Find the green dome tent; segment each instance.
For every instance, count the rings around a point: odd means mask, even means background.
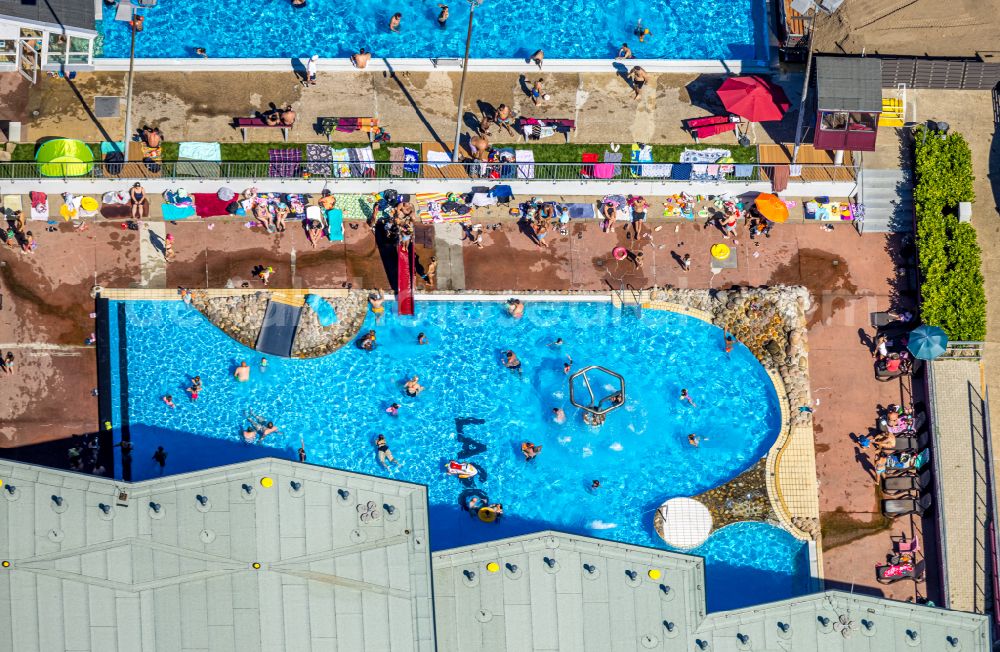
[[[35,159],[41,175],[51,177],[83,176],[89,174],[93,167],[93,154],[88,145],[79,140],[59,138],[49,141],[40,146],[37,151]]]

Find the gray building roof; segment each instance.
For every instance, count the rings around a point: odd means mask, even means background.
[[[0,18],[12,19],[15,23],[19,19],[49,24],[55,26],[91,31],[95,31],[95,4],[93,0],[35,0],[31,3],[24,0],[0,0]]]
[[[677,650],[738,652],[989,652],[988,617],[834,591],[705,616],[704,568],[702,558],[552,532],[545,532],[436,553],[433,558],[438,651],[443,652],[543,652]],[[660,570],[660,578],[650,579],[649,570]]]
[[[860,58],[816,57],[818,104],[819,110],[833,110],[871,112],[880,112],[882,108],[882,98],[881,85],[882,81],[881,62],[878,58]]]
[[[433,554],[436,620],[439,652],[526,652],[537,651],[566,652],[638,650],[656,640],[652,649],[665,649],[666,641],[689,639],[704,616],[704,560],[692,556],[548,531]],[[651,579],[649,571],[659,571],[659,578]],[[672,623],[672,632],[663,623]]]
[[[132,484],[0,460],[0,478],[5,484],[0,505],[0,558],[10,564],[0,568],[0,652],[35,652],[74,650],[114,652],[367,650],[372,652],[433,651],[434,641],[425,487],[270,458]]]

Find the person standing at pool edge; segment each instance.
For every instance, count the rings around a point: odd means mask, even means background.
[[[311,55],[312,56],[307,64],[307,73],[305,83],[305,85],[315,86],[317,83],[317,62],[319,58],[318,54]]]

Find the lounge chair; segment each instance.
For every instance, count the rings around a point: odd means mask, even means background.
[[[929,509],[932,503],[932,498],[931,494],[925,494],[919,498],[889,499],[883,500],[881,505],[882,513],[888,517],[892,517],[915,514],[921,516]]]
[[[894,552],[900,554],[912,554],[920,551],[920,547],[919,538],[915,536],[907,538],[905,533],[898,536],[892,536],[890,537],[893,544]]]
[[[897,452],[917,450],[926,447],[929,441],[929,437],[925,431],[912,436],[904,435],[896,435],[894,448],[885,450],[897,451]]]
[[[923,582],[923,576],[922,570],[918,568],[921,564],[914,564],[910,562],[906,562],[898,564],[876,565],[876,579],[879,583],[886,584],[891,584],[904,579],[909,579],[918,582]]]
[[[931,471],[928,469],[917,475],[912,474],[883,477],[881,484],[883,492],[890,494],[895,494],[912,491],[922,492],[930,486],[932,479]]]
[[[737,123],[741,120],[736,116],[732,116],[728,115],[710,116],[698,118],[687,119],[685,122],[685,128],[691,129],[714,125],[730,123],[735,121]]]

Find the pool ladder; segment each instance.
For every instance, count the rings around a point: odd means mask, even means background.
[[[621,312],[631,311],[638,318],[642,316],[642,309],[643,303],[649,300],[645,292],[638,290],[622,281],[617,289],[612,292],[612,303],[620,308]]]

